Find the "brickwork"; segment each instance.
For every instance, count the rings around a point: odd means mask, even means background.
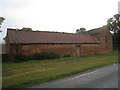
[[[66,54],[69,54],[73,56],[82,56],[91,54],[102,53],[108,52],[112,51],[112,35],[106,27],[102,27],[97,29],[98,30],[96,33],[96,30],[92,30],[88,32],[87,33],[91,35],[92,35],[92,37],[96,38],[96,40],[100,43],[94,44],[93,43],[89,44],[85,43],[87,44],[48,44],[50,43],[46,44],[34,44],[20,45],[22,44],[14,45],[15,44],[10,45],[8,36],[6,39],[6,52],[10,54],[10,60],[13,61],[15,60],[15,56],[17,53],[26,54],[26,55],[34,53],[47,52],[54,52],[60,54],[62,56]]]
[[[52,44],[54,45],[50,44],[52,45],[47,45],[43,44],[45,45],[24,45],[23,44],[21,53],[24,54],[30,54],[35,53],[48,52],[53,52],[57,53],[61,55],[68,54],[70,54],[74,56],[76,55],[75,49],[75,45],[62,45],[60,44],[56,45]]]

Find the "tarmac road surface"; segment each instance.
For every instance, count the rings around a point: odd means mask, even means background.
[[[65,78],[60,79],[48,82],[47,82],[40,84],[29,87],[30,88],[118,88],[118,64],[115,64],[106,66],[96,69],[95,69],[91,71],[86,72],[81,74],[82,73],[74,75],[73,76],[69,76]]]

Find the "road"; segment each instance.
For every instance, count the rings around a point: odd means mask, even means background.
[[[61,79],[48,82],[40,84],[33,86],[29,87],[32,88],[118,88],[118,64],[114,64],[112,65],[104,66],[104,67],[96,69],[93,70],[82,74],[79,74],[71,76]]]

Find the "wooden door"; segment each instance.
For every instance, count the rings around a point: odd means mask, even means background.
[[[77,45],[76,48],[76,54],[79,58],[80,54],[80,45]]]

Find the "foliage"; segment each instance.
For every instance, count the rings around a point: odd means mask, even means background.
[[[32,59],[31,55],[25,55],[18,53],[15,57],[15,62],[18,62],[30,60]]]
[[[86,30],[86,29],[82,27],[83,28],[80,28],[81,33],[82,32],[85,32]]]
[[[24,27],[20,30],[28,31],[32,31],[32,28],[27,27],[29,28]]]
[[[70,54],[66,54],[62,57],[71,57],[71,55]]]
[[[52,52],[44,52],[40,53],[35,53],[28,55],[18,54],[17,53],[15,62],[18,62],[30,60],[37,60],[50,59],[55,59],[59,57],[61,57],[57,54]]]
[[[113,49],[116,50],[120,50],[119,45],[120,47],[120,42],[119,44],[120,40],[119,42],[120,36],[120,31],[117,31],[117,33],[115,33],[112,35],[113,39]]]
[[[113,35],[113,49],[119,49],[119,46],[120,42],[119,44],[120,32],[120,14],[115,14],[114,16],[109,19],[108,18],[107,25],[109,29],[109,30],[114,32]]]
[[[119,21],[120,15],[119,14],[115,14],[114,16],[109,19],[108,18],[107,25],[109,29],[110,30],[114,32],[115,33],[117,33],[118,30],[120,30],[120,19]]]
[[[34,60],[38,60],[47,59],[54,59],[59,57],[59,55],[55,53],[51,52],[43,52],[41,53],[34,53],[32,56]]]
[[[82,28],[76,30],[76,34],[77,33],[85,32],[86,30],[86,29],[82,27]]]
[[[5,53],[4,53],[0,54],[1,56],[2,54],[2,62],[7,62],[8,60],[9,54]]]
[[[78,58],[80,57],[74,57],[62,58],[51,60],[38,60],[40,61],[32,60],[20,63],[3,63],[2,66],[2,87],[5,88],[22,87],[30,86],[44,82],[60,78],[70,75],[78,73],[85,71],[91,70],[91,69],[103,66],[110,64],[112,64],[116,62],[118,58],[117,52],[111,52],[109,53],[93,55],[89,55],[84,57]]]
[[[2,24],[5,19],[4,17],[0,17],[0,26]]]
[[[6,18],[0,17],[0,29],[3,22],[5,19]],[[0,30],[1,33],[3,31],[1,30]]]
[[[76,33],[79,33],[79,29],[78,30],[77,28]]]

